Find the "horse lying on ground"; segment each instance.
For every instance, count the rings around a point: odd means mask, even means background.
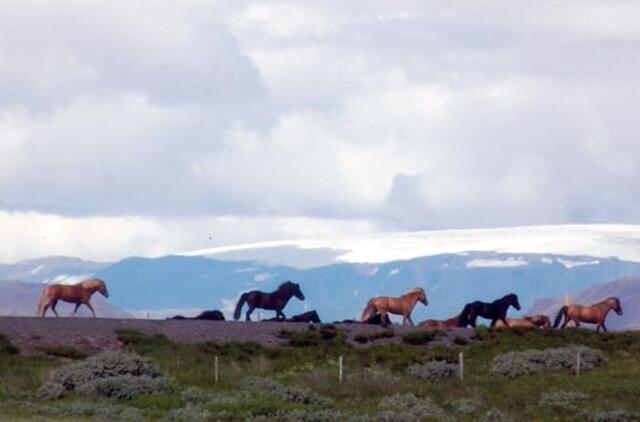
[[[245,302],[249,305],[246,314],[246,321],[251,321],[250,316],[254,309],[258,308],[276,311],[276,316],[284,320],[286,318],[282,310],[286,305],[292,296],[294,296],[303,301],[305,297],[301,290],[299,285],[290,281],[286,281],[280,285],[276,291],[271,293],[266,293],[256,290],[244,293],[240,297],[234,312],[234,319],[238,320],[241,314],[242,308]]]
[[[369,300],[362,314],[361,321],[365,321],[369,318],[377,313],[381,314],[381,318],[384,320],[388,313],[399,315],[403,315],[403,325],[407,323],[414,325],[411,317],[411,313],[417,302],[422,302],[426,307],[429,303],[425,292],[421,287],[417,287],[410,290],[406,293],[398,298],[385,296],[376,297]]]
[[[458,315],[446,320],[434,320],[432,319],[426,320],[418,324],[419,327],[425,328],[440,329],[453,328],[458,326],[460,315]]]
[[[535,315],[533,316],[528,316],[521,319],[516,319],[506,318],[510,328],[517,327],[532,328],[536,328],[551,329],[550,319],[544,315]],[[495,325],[495,327],[500,328],[506,327],[501,320],[498,320]]]
[[[217,310],[207,310],[194,317],[185,317],[181,315],[177,315],[166,319],[173,320],[208,320],[221,321],[225,321],[224,315],[221,311]]]
[[[388,315],[384,315],[384,320],[380,313],[376,313],[370,317],[365,321],[361,321],[350,319],[339,321],[334,322],[334,324],[360,324],[381,325],[385,326],[392,324]]]
[[[76,304],[72,315],[75,316],[78,309],[83,304],[89,308],[94,318],[96,317],[94,310],[90,303],[91,296],[97,291],[101,293],[104,297],[108,297],[109,295],[104,281],[96,278],[82,281],[74,285],[67,285],[55,284],[45,287],[38,303],[36,313],[39,316],[44,317],[47,310],[50,308],[57,318],[59,316],[55,308],[59,300],[67,302]]]
[[[315,310],[311,310],[302,314],[296,315],[288,319],[283,320],[276,317],[270,319],[266,319],[263,321],[269,321],[292,322],[296,322],[317,323],[321,323],[319,316]]]
[[[553,327],[557,329],[563,317],[565,318],[561,328],[564,328],[570,321],[574,321],[578,328],[581,322],[597,324],[596,329],[597,333],[601,328],[606,332],[605,320],[609,312],[613,310],[619,315],[623,315],[623,311],[621,307],[620,300],[616,297],[611,297],[601,302],[590,306],[585,306],[577,304],[572,304],[567,306],[563,306],[559,311],[555,319]]]
[[[511,306],[518,310],[521,310],[517,295],[512,293],[490,303],[478,301],[473,302],[466,305],[460,315],[458,326],[461,327],[466,327],[470,325],[475,328],[476,326],[476,320],[478,316],[491,320],[491,327],[495,326],[497,321],[501,320],[505,326],[510,327],[506,319],[507,310]]]

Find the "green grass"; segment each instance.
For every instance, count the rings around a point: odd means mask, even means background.
[[[428,397],[449,412],[453,412],[451,403],[456,399],[471,398],[482,401],[481,409],[459,420],[476,420],[490,409],[497,408],[515,420],[575,420],[580,418],[572,411],[537,406],[541,395],[561,391],[579,391],[589,395],[589,401],[581,409],[592,414],[602,411],[622,408],[640,415],[640,332],[600,334],[585,330],[569,329],[562,331],[477,329],[470,341],[454,341],[452,347],[432,346],[431,340],[440,333],[407,335],[400,344],[378,344],[369,337],[366,347],[349,345],[342,332],[331,326],[321,326],[310,330],[280,332],[286,346],[267,348],[255,343],[218,344],[211,342],[196,344],[175,343],[160,335],[148,335],[130,330],[117,331],[118,338],[130,349],[153,360],[164,373],[174,377],[182,389],[193,386],[218,396],[242,397],[234,401],[214,403],[206,406],[210,412],[236,415],[240,421],[248,415],[272,416],[283,409],[301,409],[305,406],[273,398],[266,394],[243,393],[239,385],[244,377],[251,375],[269,377],[284,383],[307,388],[332,399],[337,410],[358,413],[375,413],[382,398],[398,393],[410,393],[420,397]],[[583,345],[602,350],[608,358],[608,365],[576,376],[568,372],[553,372],[524,376],[511,380],[498,379],[490,374],[491,361],[496,355],[512,351],[566,346]],[[35,416],[25,412],[15,401],[28,401],[38,387],[61,362],[49,356],[26,357],[15,353],[13,346],[0,336],[0,414],[12,415],[16,418]],[[407,376],[404,371],[411,364],[439,360],[457,362],[459,352],[463,352],[465,361],[465,380],[452,379],[436,383],[430,383]],[[126,404],[142,410],[148,420],[158,419],[172,409],[183,407],[185,403],[178,392],[168,395],[143,397]],[[373,378],[367,368],[381,368],[391,371],[400,382],[381,382]],[[344,357],[345,381],[338,384],[338,357]],[[219,358],[220,382],[216,384],[213,377],[215,355]]]

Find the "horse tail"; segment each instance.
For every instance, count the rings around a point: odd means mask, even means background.
[[[235,320],[238,320],[240,317],[242,308],[244,304],[247,301],[249,294],[248,292],[242,294],[237,304],[233,315]]]
[[[568,306],[565,306],[561,307],[555,319],[553,326],[553,328],[557,328],[559,326],[563,316],[566,316],[566,313],[568,309]]]
[[[48,297],[48,292],[50,287],[49,286],[44,288],[43,291],[39,300],[36,310],[36,316],[44,316],[42,315],[44,308],[46,301],[47,303]]]
[[[472,307],[470,303],[466,304],[461,313],[459,317],[457,326],[460,327],[467,327],[468,324],[469,326],[469,314],[471,311]]]
[[[375,298],[374,300],[373,298],[368,301],[366,306],[363,312],[361,317],[361,321],[365,322],[366,321],[372,316],[376,314],[377,310],[375,306]]]

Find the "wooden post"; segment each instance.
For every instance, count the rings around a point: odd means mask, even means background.
[[[214,380],[217,385],[219,378],[219,360],[217,354],[214,358]]]
[[[581,366],[581,357],[580,353],[578,353],[576,359],[576,376],[580,376]]]
[[[464,357],[463,352],[460,352],[459,355],[459,376],[460,380],[463,380],[464,378]]]
[[[339,382],[342,383],[343,381],[343,357],[344,356],[340,355],[339,360]]]

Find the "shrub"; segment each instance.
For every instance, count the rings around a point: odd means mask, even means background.
[[[193,421],[195,422],[208,420],[212,416],[209,411],[200,407],[189,405],[182,408],[170,410],[160,421],[167,422],[189,422]]]
[[[351,416],[342,412],[333,410],[326,409],[318,411],[302,410],[298,410],[290,412],[283,412],[277,414],[276,420],[288,422],[333,422],[339,420],[352,420]]]
[[[454,344],[462,346],[467,344],[468,342],[468,340],[464,337],[457,335],[456,335],[453,340],[453,342]]]
[[[82,395],[107,398],[119,400],[130,400],[145,395],[163,393],[168,393],[174,390],[172,382],[167,377],[157,377],[123,375],[105,378],[99,378],[86,382],[76,388],[77,392]]]
[[[431,331],[429,332],[423,331],[418,332],[413,332],[409,333],[403,337],[402,341],[407,344],[414,345],[424,345],[432,341],[435,337],[435,333]]]
[[[511,420],[506,415],[497,409],[493,409],[489,410],[480,420],[482,422],[505,422]]]
[[[371,342],[379,339],[392,338],[395,336],[395,331],[391,328],[387,328],[380,331],[378,332],[370,335]]]
[[[580,392],[566,391],[560,391],[555,393],[543,394],[538,404],[540,407],[555,407],[570,410],[577,410],[581,404],[583,404],[588,399],[588,395]]]
[[[33,414],[57,417],[94,417],[100,420],[137,421],[142,420],[142,413],[138,408],[118,406],[113,404],[95,403],[77,401],[56,405],[47,405],[37,404],[30,402],[22,403],[22,408]]]
[[[386,397],[379,403],[378,407],[385,410],[379,414],[380,419],[385,420],[397,420],[400,415],[400,420],[420,420],[424,418],[444,418],[446,415],[443,409],[435,404],[428,398],[419,398],[412,394],[397,394],[392,396]],[[388,409],[391,409],[395,412],[387,412]]]
[[[600,412],[596,414],[593,418],[594,421],[599,422],[638,422],[638,418],[633,414],[623,409],[613,410]]]
[[[144,392],[152,383],[146,379],[161,377],[159,373],[153,365],[146,359],[134,354],[121,352],[105,352],[62,367],[55,372],[51,380],[42,385],[39,390],[37,396],[41,398],[55,399],[63,396],[68,392],[86,384],[90,384],[82,390],[86,394],[96,394],[103,395],[107,391],[112,391],[115,396],[121,395],[126,396],[128,387],[120,384],[129,383],[133,389],[128,392],[133,392],[136,388]],[[159,386],[167,381],[155,381],[153,385]],[[117,378],[109,382],[97,381],[110,378]],[[136,383],[135,378],[146,378]]]
[[[330,340],[335,338],[338,334],[337,328],[333,325],[329,324],[325,325],[322,325],[319,330],[320,336],[323,340]]]
[[[285,401],[323,407],[331,407],[333,404],[331,400],[312,391],[304,388],[293,386],[284,385],[276,381],[269,378],[255,377],[249,377],[242,382],[242,386],[251,391],[262,394],[276,397]]]
[[[17,354],[19,353],[19,349],[4,335],[0,334],[0,355],[12,355]]]
[[[391,371],[384,368],[379,368],[373,367],[371,368],[367,368],[367,375],[370,380],[378,384],[387,386],[401,383],[401,379]]]
[[[354,336],[354,341],[355,341],[362,344],[367,343],[370,339],[371,338],[367,335],[363,334],[358,334]]]
[[[462,414],[469,414],[473,413],[477,411],[482,407],[482,403],[478,400],[474,399],[467,399],[463,398],[463,399],[456,400],[450,403],[452,409],[455,413]]]
[[[491,371],[496,375],[508,378],[515,378],[519,376],[543,371],[564,370],[575,370],[577,353],[581,355],[581,370],[590,370],[605,364],[606,360],[601,351],[584,346],[568,346],[570,347],[554,348],[539,350],[528,350],[521,352],[511,352],[498,356],[493,359]]]
[[[407,374],[428,381],[435,382],[453,377],[459,372],[458,365],[449,363],[442,361],[435,361],[422,364],[416,364],[412,365],[407,368]]]
[[[77,349],[72,347],[62,346],[48,346],[41,349],[45,354],[50,356],[67,358],[75,360],[82,359],[86,358],[88,356],[86,352]]]

